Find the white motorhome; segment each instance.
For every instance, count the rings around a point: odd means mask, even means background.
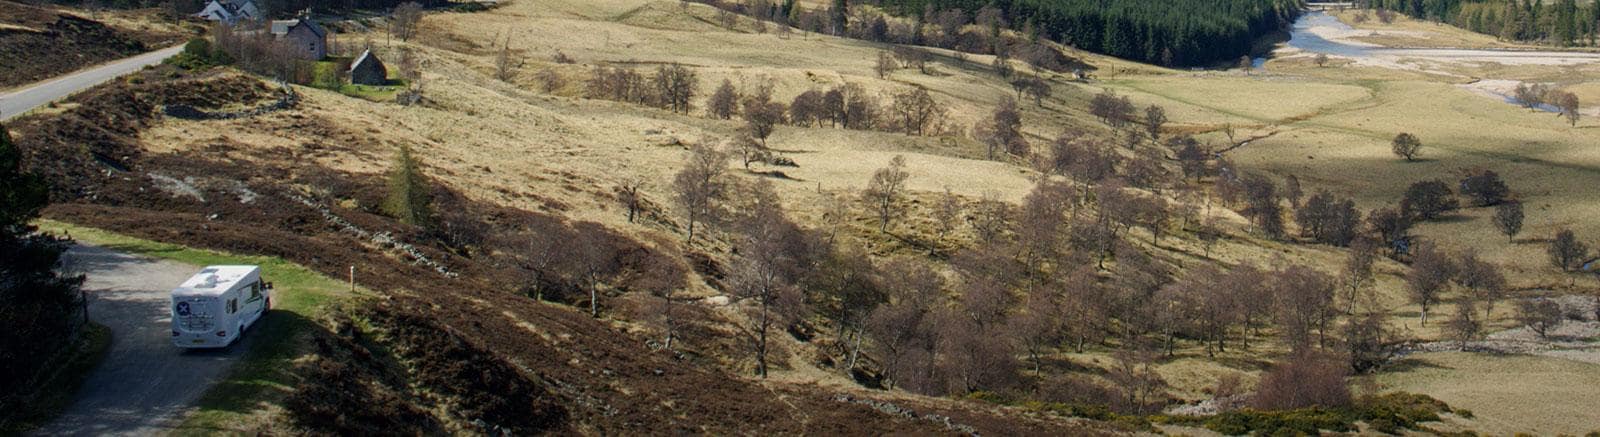
[[[229,346],[242,335],[243,331],[258,321],[270,309],[271,285],[262,281],[259,266],[210,266],[203,269],[171,292],[172,340],[175,346],[186,348],[217,348]]]

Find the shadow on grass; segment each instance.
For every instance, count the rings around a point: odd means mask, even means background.
[[[223,378],[205,392],[196,405],[197,410],[174,432],[180,435],[243,431],[241,418],[248,417],[261,410],[265,404],[278,404],[293,391],[297,381],[294,369],[296,360],[311,353],[313,349],[310,340],[313,336],[327,331],[321,324],[296,312],[278,309],[271,311],[255,326],[248,329],[246,333],[250,341],[234,346],[248,349]],[[217,352],[198,351],[189,353],[221,353]]]
[[[1402,358],[1383,366],[1382,371],[1385,373],[1405,373],[1425,369],[1432,369],[1451,370],[1453,368],[1417,358]]]

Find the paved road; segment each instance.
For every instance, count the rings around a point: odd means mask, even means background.
[[[158,64],[166,58],[176,55],[182,50],[182,46],[176,46],[119,60],[82,70],[10,91],[0,96],[0,122],[93,86],[140,69],[146,66]]]
[[[39,435],[156,435],[177,425],[206,389],[223,377],[230,364],[243,353],[251,337],[247,335],[232,347],[216,351],[183,351],[170,344],[169,290],[198,271],[198,267],[181,263],[133,256],[98,247],[79,245],[67,252],[71,262],[88,276],[84,289],[88,292],[90,317],[112,329],[112,342],[106,358],[90,375],[74,401],[57,420],[33,433]]]

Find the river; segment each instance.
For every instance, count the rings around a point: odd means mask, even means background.
[[[1463,78],[1467,76],[1448,71],[1451,64],[1466,66],[1491,63],[1507,65],[1574,65],[1600,62],[1600,53],[1547,50],[1433,48],[1387,47],[1359,41],[1354,38],[1371,35],[1374,31],[1356,29],[1330,15],[1320,11],[1310,11],[1301,16],[1292,27],[1289,40],[1275,52],[1275,56],[1290,56],[1303,53],[1325,54],[1331,57],[1348,59],[1358,65],[1410,70]],[[1519,103],[1510,93],[1519,82],[1501,79],[1487,79],[1474,77],[1475,81],[1461,86],[1479,94],[1500,99],[1513,104]],[[1549,111],[1557,110],[1553,106],[1543,105],[1539,109]],[[1257,60],[1258,66],[1266,62],[1263,58]]]

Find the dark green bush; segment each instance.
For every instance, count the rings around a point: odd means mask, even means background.
[[[1155,418],[1155,422],[1185,425],[1200,425],[1210,430],[1227,435],[1316,435],[1322,431],[1345,432],[1356,431],[1356,422],[1366,422],[1373,430],[1386,433],[1396,433],[1408,429],[1418,429],[1418,423],[1440,420],[1438,414],[1451,411],[1448,405],[1429,396],[1406,393],[1393,393],[1359,400],[1353,406],[1337,408],[1310,408],[1276,411],[1265,411],[1248,409],[1221,413],[1196,423],[1197,419],[1166,417]]]
[[[223,51],[217,48],[206,38],[197,37],[189,40],[184,46],[184,50],[177,55],[166,60],[165,62],[187,70],[198,70],[208,68],[213,66],[230,64],[233,59]]]

